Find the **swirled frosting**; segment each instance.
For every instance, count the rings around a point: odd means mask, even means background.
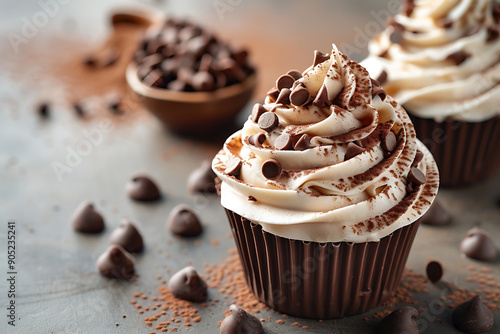
[[[386,29],[369,43],[369,57],[361,62],[375,79],[382,74],[386,81],[381,83],[388,93],[410,113],[422,118],[432,118],[439,122],[448,119],[470,122],[484,121],[500,114],[500,46],[499,31],[500,7],[491,0],[417,0],[406,2],[405,10],[390,20]]]
[[[427,209],[436,195],[438,186],[438,174],[433,158],[427,150],[416,138],[413,126],[406,112],[372,80],[365,68],[340,53],[334,44],[332,53],[294,78],[292,92],[307,89],[308,99],[287,99],[282,96],[291,93],[281,86],[279,97],[275,89],[270,92],[263,105],[257,104],[241,130],[230,136],[212,162],[212,167],[221,180],[221,202],[224,207],[261,226],[268,232],[291,239],[320,242],[359,242],[376,241],[397,229],[416,221]],[[272,126],[266,121],[275,117],[279,121]],[[289,145],[282,144],[287,137],[292,138]]]

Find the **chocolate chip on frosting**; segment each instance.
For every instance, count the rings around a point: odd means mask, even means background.
[[[319,107],[328,107],[330,104],[330,102],[328,98],[328,93],[326,85],[323,84],[316,96],[316,97],[313,102],[313,103]]]
[[[446,59],[453,62],[457,66],[461,64],[467,60],[469,56],[469,54],[463,51],[458,51],[448,55]]]
[[[424,184],[426,181],[426,177],[422,171],[416,167],[411,167],[407,177],[408,182],[416,185],[417,186]]]
[[[228,175],[238,177],[240,173],[242,165],[242,160],[239,158],[234,158],[229,162],[224,172]]]
[[[176,235],[183,237],[192,237],[201,234],[202,230],[202,226],[198,217],[195,213],[188,205],[180,204],[173,208],[168,217],[167,222],[167,226],[170,232]]]
[[[415,320],[416,320],[418,316],[418,312],[415,308],[406,306],[395,310],[383,319],[376,327],[375,333],[380,334],[399,334],[403,333],[408,334],[418,334],[419,332],[418,327]]]
[[[259,123],[258,122],[263,113],[267,112],[267,111],[262,104],[258,103],[256,103],[253,108],[252,111],[251,116],[251,120],[255,122],[255,123]]]
[[[381,144],[382,148],[387,151],[390,152],[394,151],[396,147],[397,143],[397,139],[395,134],[391,131],[389,131],[389,132],[382,141]]]
[[[317,66],[315,65],[322,63],[330,58],[330,55],[317,50],[316,51],[315,49],[314,54],[313,66]]]
[[[123,247],[119,245],[113,244],[98,258],[97,263],[97,267],[101,274],[107,277],[112,278],[116,278],[127,279],[132,277],[134,273],[134,259]]]
[[[491,42],[495,40],[499,37],[499,30],[498,26],[494,25],[488,25],[486,31],[487,29],[487,42]]]
[[[289,105],[290,103],[290,98],[291,90],[288,88],[283,88],[280,92],[280,93],[276,101],[277,104]]]
[[[160,199],[161,195],[159,190],[157,186],[154,181],[150,178],[144,175],[136,175],[127,183],[126,190],[130,198],[139,201],[152,201]]]
[[[280,91],[285,88],[291,88],[295,80],[291,75],[285,74],[286,75],[281,75],[276,81],[276,86]]]
[[[372,98],[373,100],[376,96],[380,96],[380,98],[383,102],[387,96],[387,94],[385,90],[379,86],[375,86],[373,87],[372,88]]]
[[[87,233],[98,233],[104,230],[104,220],[101,214],[95,210],[93,204],[87,201],[84,201],[78,206],[73,215],[72,220],[72,224],[74,229],[80,232]]]
[[[447,29],[451,27],[452,27],[454,21],[450,18],[446,16],[446,17],[439,18],[437,21],[437,23],[439,26],[444,28]]]
[[[231,312],[222,322],[220,326],[220,334],[261,334],[263,330],[262,324],[257,318],[251,315],[241,308],[234,304],[230,306]]]
[[[379,86],[384,85],[386,83],[388,76],[387,72],[384,69],[379,75],[376,80],[377,81]]]
[[[345,155],[344,161],[346,161],[365,151],[366,151],[366,149],[361,147],[356,144],[352,142],[351,142],[347,144],[347,147]]]
[[[190,301],[197,302],[202,302],[206,300],[207,296],[207,287],[206,283],[198,274],[194,267],[190,266],[182,269],[176,273],[172,276],[168,283],[168,288],[173,295],[178,298]]]
[[[293,105],[297,106],[301,106],[303,105],[309,100],[310,94],[308,89],[304,87],[297,87],[299,88],[293,90],[290,96],[290,101]]]
[[[291,76],[296,80],[300,79],[301,77],[302,79],[302,73],[297,70],[291,70],[286,73]]]
[[[287,133],[284,133],[277,137],[274,143],[275,148],[279,150],[288,150],[292,149],[292,137],[291,135]]]
[[[297,151],[303,151],[307,149],[311,148],[310,137],[308,134],[302,134],[299,138],[294,145],[294,150]]]
[[[486,231],[482,229],[478,228],[473,228],[468,231],[466,236],[461,243],[460,249],[467,257],[482,261],[492,261],[497,258],[498,252],[494,242]]]
[[[399,44],[403,44],[404,40],[403,34],[405,29],[404,26],[394,20],[394,18],[390,18],[388,21],[388,25],[390,25],[393,29],[392,33],[391,33],[389,38],[392,43]]]
[[[261,171],[264,176],[268,179],[274,179],[278,178],[281,174],[282,170],[282,167],[278,160],[274,159],[268,159],[262,164]]]
[[[133,253],[137,253],[142,251],[143,247],[143,240],[141,235],[137,229],[129,219],[123,218],[118,228],[114,230],[110,237],[110,243],[119,245],[123,247],[127,251]]]
[[[416,153],[414,160],[412,163],[411,167],[416,167],[422,160],[424,156],[424,154],[419,150],[417,150]]]
[[[494,324],[494,319],[492,311],[483,303],[479,295],[476,296],[457,307],[453,312],[452,318],[453,324],[457,329],[463,332],[472,334],[485,332],[491,329]]]
[[[256,133],[258,134],[254,134],[248,137],[248,140],[249,144],[250,144],[257,147],[262,147],[262,145],[266,139],[266,135],[262,133]]]
[[[280,91],[276,88],[275,87],[273,88],[267,92],[267,94],[272,100],[276,101],[280,93]]]
[[[277,115],[273,112],[264,112],[266,113],[262,114],[258,121],[258,126],[263,130],[267,132],[270,132],[274,130],[279,124],[279,120]]]
[[[402,3],[401,8],[401,12],[408,17],[410,17],[412,14],[414,10],[415,6],[414,0],[406,0]]]

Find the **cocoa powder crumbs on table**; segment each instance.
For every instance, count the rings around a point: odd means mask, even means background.
[[[276,320],[276,323],[281,325],[282,324],[286,323],[285,322],[285,321],[281,319],[277,319],[279,320]]]
[[[217,239],[213,239],[212,238],[211,243],[213,246],[218,246],[219,245],[219,241]]]

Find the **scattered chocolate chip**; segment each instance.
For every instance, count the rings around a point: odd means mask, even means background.
[[[280,91],[285,88],[291,88],[295,80],[293,77],[287,74],[283,75],[281,75],[276,81],[276,86]]]
[[[119,245],[114,244],[109,247],[97,260],[97,267],[101,274],[107,277],[114,278],[120,278],[127,279],[132,277],[134,272],[134,259],[124,248]]]
[[[361,147],[356,144],[352,142],[351,142],[347,144],[347,147],[345,155],[344,161],[346,161],[365,151],[366,151],[366,149]]]
[[[207,286],[205,282],[198,274],[194,267],[189,266],[182,269],[176,273],[172,276],[168,283],[168,288],[173,295],[178,298],[190,301],[197,302],[202,302],[206,300],[207,296]]]
[[[314,100],[313,103],[319,107],[328,107],[330,104],[330,102],[328,98],[328,92],[326,86],[327,85],[322,85],[322,86],[319,91]]]
[[[426,213],[419,219],[422,224],[439,226],[448,224],[451,220],[451,216],[449,212],[443,207],[438,199],[436,198]]]
[[[294,150],[297,151],[303,151],[307,149],[311,148],[310,137],[308,134],[302,134],[297,141],[294,146]]]
[[[411,183],[412,183],[418,186],[424,184],[426,181],[426,177],[421,170],[416,167],[411,167],[407,177],[408,182]]]
[[[495,25],[490,25],[488,26],[487,27],[487,42],[491,42],[495,40],[499,37],[499,31],[497,26]]]
[[[431,261],[427,264],[426,271],[427,277],[432,283],[436,283],[440,281],[443,275],[443,269],[442,264],[436,261]]]
[[[379,75],[376,80],[378,82],[379,86],[382,85],[384,85],[386,83],[388,76],[387,72],[384,69]]]
[[[314,54],[313,66],[315,66],[321,63],[322,63],[330,58],[330,55],[328,54],[323,53],[320,51],[316,50],[315,49]]]
[[[133,199],[139,201],[152,201],[160,199],[161,196],[158,188],[154,181],[148,177],[143,175],[137,175],[132,178],[127,184],[126,189],[128,196]]]
[[[263,163],[261,167],[261,171],[264,176],[265,177],[272,180],[277,178],[281,175],[282,169],[280,162],[275,159],[268,159]]]
[[[150,72],[144,77],[143,82],[145,85],[156,88],[164,88],[165,86],[165,82],[163,78],[162,72],[159,70],[153,70]]]
[[[494,242],[491,238],[489,234],[485,230],[478,228],[472,228],[467,232],[466,236],[461,243],[460,249],[467,257],[482,261],[492,261],[496,259],[498,252]]]
[[[280,93],[276,101],[277,104],[289,105],[290,103],[290,98],[291,90],[287,88],[283,88],[280,92]]]
[[[215,85],[215,81],[213,77],[210,73],[206,72],[199,72],[195,74],[194,74],[191,80],[191,84],[196,91],[209,91],[213,90]]]
[[[258,134],[254,134],[248,137],[248,140],[249,144],[250,144],[257,147],[262,147],[262,145],[266,139],[266,135],[262,133],[256,133]]]
[[[297,106],[301,106],[305,104],[309,99],[310,95],[310,93],[308,89],[304,87],[300,87],[300,88],[293,90],[290,96],[290,101],[293,105]]]
[[[117,114],[121,114],[122,112],[122,103],[121,99],[117,98],[112,100],[111,100],[108,105],[109,110],[113,113]]]
[[[183,237],[192,237],[201,234],[202,230],[202,226],[197,216],[193,210],[189,206],[181,204],[173,208],[168,217],[167,222],[167,227],[171,233]]]
[[[492,328],[494,324],[493,312],[482,302],[480,296],[476,294],[476,296],[457,307],[453,312],[452,318],[454,327],[463,332],[472,334],[485,332]]]
[[[72,219],[72,224],[74,229],[80,232],[87,233],[98,233],[104,230],[104,220],[101,214],[95,210],[93,204],[87,201],[84,201],[76,208],[73,214]]]
[[[462,51],[458,51],[449,55],[448,55],[446,59],[453,62],[456,66],[458,66],[464,62],[466,61],[469,56],[466,52]]]
[[[292,149],[292,137],[291,135],[287,133],[284,133],[279,136],[276,139],[274,143],[275,148],[279,150],[288,150]]]
[[[252,111],[251,116],[251,120],[257,124],[260,118],[267,110],[262,104],[258,103],[256,103],[253,108]]]
[[[452,27],[454,21],[451,18],[447,17],[443,17],[439,19],[438,18],[437,23],[438,25],[446,29]]]
[[[230,306],[231,313],[221,322],[220,328],[220,334],[261,334],[263,330],[261,322],[255,317],[251,315],[241,308],[234,304]]]
[[[418,315],[418,311],[414,308],[405,306],[395,310],[383,319],[376,327],[376,334],[399,334],[403,333],[408,334],[418,334],[419,332],[418,327],[415,320],[417,319]]]
[[[261,116],[258,121],[258,126],[263,130],[267,132],[270,132],[274,130],[279,124],[279,119],[277,115],[273,112],[266,112],[261,115]]]
[[[132,222],[129,219],[123,218],[118,228],[114,230],[110,237],[110,243],[119,245],[123,247],[127,251],[133,253],[137,253],[142,251],[143,247],[143,240],[141,235],[136,228]]]
[[[276,101],[280,93],[280,92],[277,88],[273,88],[267,92],[267,94],[272,100]]]
[[[381,145],[383,149],[389,152],[393,152],[395,150],[397,143],[397,139],[395,134],[391,131],[389,131],[389,132],[383,140],[382,139]]]
[[[233,176],[238,177],[240,173],[242,165],[242,160],[239,158],[234,158],[236,159],[232,159],[228,164],[225,170],[225,173],[230,176]]]
[[[216,176],[211,167],[211,162],[205,159],[198,168],[191,172],[188,178],[187,185],[189,192],[208,193],[214,193],[216,192],[214,179]]]
[[[302,73],[297,70],[291,70],[286,73],[291,76],[296,80],[300,79],[301,77],[302,79]]]
[[[416,153],[414,160],[412,163],[411,167],[416,167],[422,160],[424,156],[424,154],[419,150],[417,150]]]
[[[73,108],[75,111],[77,115],[77,116],[82,118],[86,116],[86,113],[81,103],[77,102],[73,104]]]
[[[44,102],[40,104],[39,104],[37,108],[37,112],[40,116],[40,117],[44,118],[48,118],[50,115],[49,109],[50,107],[48,103]]]

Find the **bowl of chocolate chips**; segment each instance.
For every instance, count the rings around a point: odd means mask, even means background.
[[[176,132],[188,134],[196,134],[212,132],[222,129],[232,123],[235,117],[251,98],[257,82],[255,67],[250,63],[248,50],[228,45],[198,25],[189,21],[169,18],[161,27],[148,32],[146,38],[141,42],[132,62],[128,66],[126,76],[128,84],[139,97],[144,106],[170,129]]]

